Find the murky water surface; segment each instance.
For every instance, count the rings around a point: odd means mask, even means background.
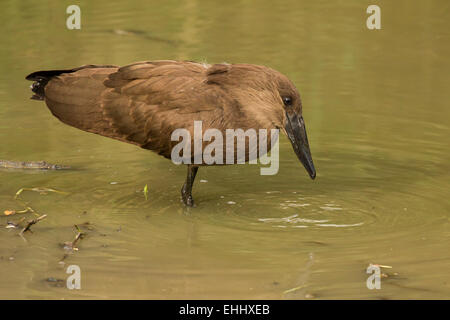
[[[69,31],[65,27],[65,3],[56,1],[49,7],[37,1],[4,1],[0,14],[0,160],[40,160],[72,166],[72,170],[58,171],[0,170],[0,211],[24,208],[13,196],[22,187],[46,187],[68,192],[64,194],[24,191],[19,198],[47,218],[37,224],[21,238],[17,229],[6,228],[8,220],[17,222],[22,215],[0,216],[0,298],[273,298],[277,299],[332,298],[450,298],[449,108],[450,4],[446,1],[381,1],[382,31],[369,31],[366,27],[365,1],[287,1],[281,5],[270,1],[152,1],[79,1],[82,9],[82,30]],[[297,159],[286,137],[280,143],[280,172],[274,176],[259,176],[259,166],[249,165],[201,168],[193,194],[199,207],[186,210],[180,202],[179,190],[185,177],[185,170],[149,151],[71,128],[57,121],[41,102],[29,100],[30,90],[23,76],[35,70],[73,67],[88,63],[124,65],[135,61],[158,59],[186,59],[199,61],[265,64],[285,73],[294,81],[302,95],[311,148],[318,172],[317,180],[311,181]],[[366,268],[370,263],[392,266],[381,280],[381,290],[366,289]],[[82,268],[82,290],[65,289],[66,267],[73,264]],[[87,233],[75,253],[67,253],[60,244],[75,238],[74,223]],[[147,184],[149,192],[147,201],[142,191]]]

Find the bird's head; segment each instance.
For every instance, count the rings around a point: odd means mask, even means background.
[[[299,92],[295,86],[287,77],[275,70],[262,66],[243,64],[221,64],[212,66],[209,71],[208,82],[222,85],[226,87],[228,92],[237,100],[245,113],[257,123],[267,128],[277,128],[282,130],[288,137],[298,158],[305,168],[312,179],[316,177],[316,171],[313,162],[308,141],[304,120],[302,114],[302,105]]]
[[[283,116],[282,129],[288,137],[298,158],[305,168],[312,179],[315,179],[316,173],[315,167],[312,159],[304,121],[302,114],[302,105],[299,93],[293,83],[285,76],[276,72],[278,75],[276,83],[276,87],[280,98],[277,104],[276,108],[284,110],[282,111]]]

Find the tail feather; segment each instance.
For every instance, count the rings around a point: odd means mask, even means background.
[[[89,68],[102,68],[117,67],[112,65],[86,65],[72,69],[58,70],[40,71],[34,72],[28,75],[25,79],[27,80],[34,81],[34,83],[30,87],[33,93],[34,93],[31,99],[38,100],[44,100],[45,96],[45,87],[50,80],[54,77],[60,75],[64,73],[72,73],[82,69]]]
[[[63,73],[70,73],[75,71],[76,70],[72,69],[67,70],[59,70],[43,71],[39,71],[29,74],[26,78],[26,80],[35,81],[30,87],[33,93],[34,93],[31,99],[38,100],[44,100],[45,96],[45,87],[50,80],[55,76],[57,76]]]

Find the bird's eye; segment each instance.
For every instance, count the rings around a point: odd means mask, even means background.
[[[285,97],[282,98],[282,99],[285,106],[291,106],[292,104],[292,98],[287,96]]]

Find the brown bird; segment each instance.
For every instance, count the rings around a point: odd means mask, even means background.
[[[194,138],[194,121],[202,121],[203,129],[213,128],[224,132],[228,129],[273,129],[280,129],[286,133],[292,144],[294,151],[313,180],[316,174],[310,151],[302,113],[302,106],[299,93],[293,83],[284,75],[268,67],[248,64],[217,64],[211,65],[187,61],[162,60],[139,62],[122,67],[111,65],[87,65],[72,69],[64,70],[38,71],[29,75],[25,78],[35,82],[30,86],[34,93],[32,99],[45,101],[52,114],[64,123],[82,130],[134,144],[142,148],[152,150],[170,160],[173,147],[179,142],[170,140],[175,129],[186,128]],[[207,164],[203,162],[188,165],[187,179],[181,190],[183,202],[188,206],[193,206],[192,187],[199,166]],[[248,149],[244,160],[249,161]],[[202,148],[209,144],[203,141]],[[190,155],[194,159],[194,150]]]

